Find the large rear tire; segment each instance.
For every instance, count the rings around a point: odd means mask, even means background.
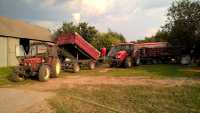
[[[125,68],[129,68],[132,67],[132,61],[131,57],[127,57],[125,61]]]
[[[80,71],[80,67],[78,63],[74,63],[73,66],[73,72],[76,73]]]
[[[24,76],[19,75],[21,74],[16,73],[12,73],[11,76],[10,80],[14,82],[21,82],[25,80]]]
[[[50,69],[48,65],[42,65],[39,70],[39,80],[43,82],[48,81],[50,77]]]
[[[59,77],[61,70],[61,64],[59,59],[54,59],[52,64],[52,68],[51,73],[52,71],[51,76],[52,78],[56,78]]]

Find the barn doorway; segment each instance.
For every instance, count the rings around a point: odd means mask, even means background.
[[[30,47],[30,40],[28,39],[21,38],[20,41],[20,47],[21,45],[24,49],[26,53],[27,54],[28,54]]]

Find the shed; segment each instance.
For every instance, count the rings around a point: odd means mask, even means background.
[[[49,30],[45,28],[22,21],[8,18],[6,17],[1,17],[0,15],[0,54],[1,52],[0,59],[0,67],[13,66],[17,65],[18,63],[15,53],[16,49],[16,46],[23,46],[26,51],[30,50],[29,49],[30,43],[35,41],[39,41],[52,42],[51,34]]]

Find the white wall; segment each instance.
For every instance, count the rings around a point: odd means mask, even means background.
[[[15,38],[5,37],[0,37],[0,67],[14,66],[18,65],[18,61],[16,57],[16,53],[15,50],[16,46],[19,46],[19,39]]]
[[[18,65],[18,61],[16,57],[16,46],[19,46],[19,39],[15,38],[8,38],[8,54],[7,52],[8,56],[8,66],[14,66]]]
[[[7,56],[7,38],[3,37],[0,37],[0,67],[4,67],[7,66],[8,62],[7,64],[8,61]]]

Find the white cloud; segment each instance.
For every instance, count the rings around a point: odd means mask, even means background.
[[[56,1],[57,0],[43,0],[43,5],[42,3],[43,7],[50,7],[54,5],[55,5]]]
[[[74,13],[72,15],[73,21],[76,25],[77,24],[81,21],[81,14],[79,13]]]
[[[60,27],[61,25],[62,24],[54,21],[44,20],[35,20],[37,21],[32,21],[32,23],[37,25],[48,29],[53,32],[54,31]]]
[[[109,28],[115,31],[119,32],[123,34],[127,37],[127,40],[132,40],[141,38],[154,34],[160,26],[164,24],[165,18],[166,10],[169,6],[172,0],[22,0],[16,1],[4,0],[0,0],[0,14],[3,15],[14,18],[22,19],[26,20],[27,19],[33,21],[38,25],[48,28],[52,29],[56,29],[63,21],[75,21],[73,22],[85,21],[90,24],[94,25],[101,31],[105,31]]]
[[[113,4],[114,0],[82,0],[81,2],[82,6],[81,8],[82,12],[84,12],[88,15],[100,15],[104,14],[109,10],[111,9]]]

